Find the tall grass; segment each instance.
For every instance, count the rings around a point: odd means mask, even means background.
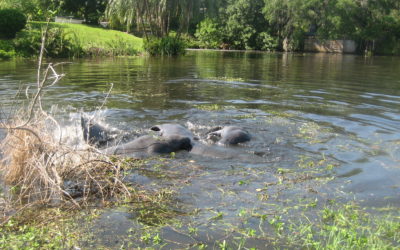
[[[174,56],[182,54],[184,54],[186,46],[185,42],[181,39],[175,36],[176,37],[170,36],[165,36],[167,37],[158,38],[154,37],[144,41],[143,48],[144,46],[145,51],[154,56],[156,55],[167,56]]]

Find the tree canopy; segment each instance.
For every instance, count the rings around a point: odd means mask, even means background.
[[[152,36],[161,37],[168,36],[172,30],[179,35],[185,33],[197,37],[201,47],[226,47],[238,49],[261,49],[265,50],[276,49],[300,50],[305,37],[312,35],[322,39],[352,39],[357,42],[360,51],[368,50],[377,51],[382,50],[389,53],[400,53],[400,0],[243,0],[1,0],[0,8],[17,8],[23,11],[30,20],[42,20],[51,15],[69,15],[84,19],[89,23],[96,23],[100,20],[109,21],[112,28],[121,29],[128,32],[137,32],[143,36]]]

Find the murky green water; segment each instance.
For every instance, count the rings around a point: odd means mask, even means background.
[[[354,200],[366,207],[400,206],[400,57],[381,57],[367,58],[351,55],[305,54],[283,54],[192,51],[185,56],[177,58],[117,58],[74,61],[59,67],[59,72],[67,75],[59,84],[46,93],[46,103],[48,107],[56,104],[66,120],[71,119],[70,113],[93,112],[102,102],[112,82],[113,89],[100,118],[111,126],[141,134],[153,125],[163,123],[178,123],[188,127],[201,138],[212,126],[233,124],[244,127],[253,135],[253,140],[242,147],[221,148],[234,157],[218,158],[179,153],[175,159],[167,159],[161,164],[149,165],[152,174],[140,172],[131,173],[129,179],[146,189],[171,191],[170,201],[166,207],[155,208],[156,213],[169,214],[161,220],[147,220],[135,206],[112,209],[103,213],[93,226],[97,231],[95,238],[98,244],[115,247],[132,242],[145,246],[151,245],[157,234],[162,238],[166,248],[188,248],[200,243],[215,247],[224,240],[231,240],[254,231],[259,236],[245,243],[251,246],[265,246],[271,239],[267,236],[277,230],[273,223],[264,222],[265,218],[277,218],[283,215],[286,223],[300,214],[299,209],[307,207],[321,207],[331,201],[345,202]],[[11,97],[22,83],[35,83],[35,62],[25,61],[0,62],[0,92],[2,109],[7,111],[12,104]],[[143,239],[148,233],[150,244]],[[220,151],[220,146],[210,145]]]

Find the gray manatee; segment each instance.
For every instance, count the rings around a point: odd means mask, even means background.
[[[173,135],[165,137],[158,138],[150,135],[146,135],[137,138],[130,142],[112,147],[102,150],[103,153],[117,155],[138,156],[158,154],[166,154],[182,150],[191,151],[192,147],[190,138],[182,136],[177,135]]]
[[[157,125],[150,128],[152,131],[155,131],[159,132],[159,136],[185,136],[191,139],[192,150],[190,150],[190,153],[198,155],[217,157],[220,157],[225,156],[225,153],[215,149],[213,149],[208,146],[196,141],[199,138],[196,138],[190,130],[183,126],[178,124],[159,124],[161,125]]]
[[[117,132],[114,130],[107,128],[106,127],[94,122],[94,121],[87,116],[83,115],[81,115],[81,126],[82,128],[84,141],[91,145],[97,146],[100,147],[104,146],[113,141],[117,136]]]
[[[233,158],[242,159],[245,161],[253,161],[256,157],[259,161],[259,158],[257,157],[245,154],[239,156],[238,153],[232,149],[210,145],[204,144],[198,141],[198,137],[197,139],[190,130],[183,126],[178,124],[162,124],[151,127],[151,130],[158,131],[160,136],[183,136],[191,138],[191,142],[192,148],[189,153],[202,156],[223,159],[231,159]],[[250,140],[250,135],[244,130],[237,127],[239,129],[226,129],[222,132],[220,127],[215,129],[215,133],[223,135],[226,140],[230,140],[230,142],[236,142],[236,144],[245,141],[245,139]]]
[[[181,125],[177,124],[163,124],[159,125],[156,125],[150,128],[153,131],[158,131],[160,136],[167,137],[173,135],[177,135],[186,137],[190,138],[193,143],[194,140],[198,140],[198,138],[194,136],[192,132],[185,127]]]
[[[234,126],[227,126],[225,127],[217,127],[210,130],[207,134],[208,139],[213,139],[217,138],[219,144],[230,145],[234,145],[245,142],[250,141],[251,137],[251,136],[247,131],[240,127]]]

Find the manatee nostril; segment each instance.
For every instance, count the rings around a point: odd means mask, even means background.
[[[158,126],[154,126],[150,128],[150,130],[155,131],[161,131],[160,127]]]

